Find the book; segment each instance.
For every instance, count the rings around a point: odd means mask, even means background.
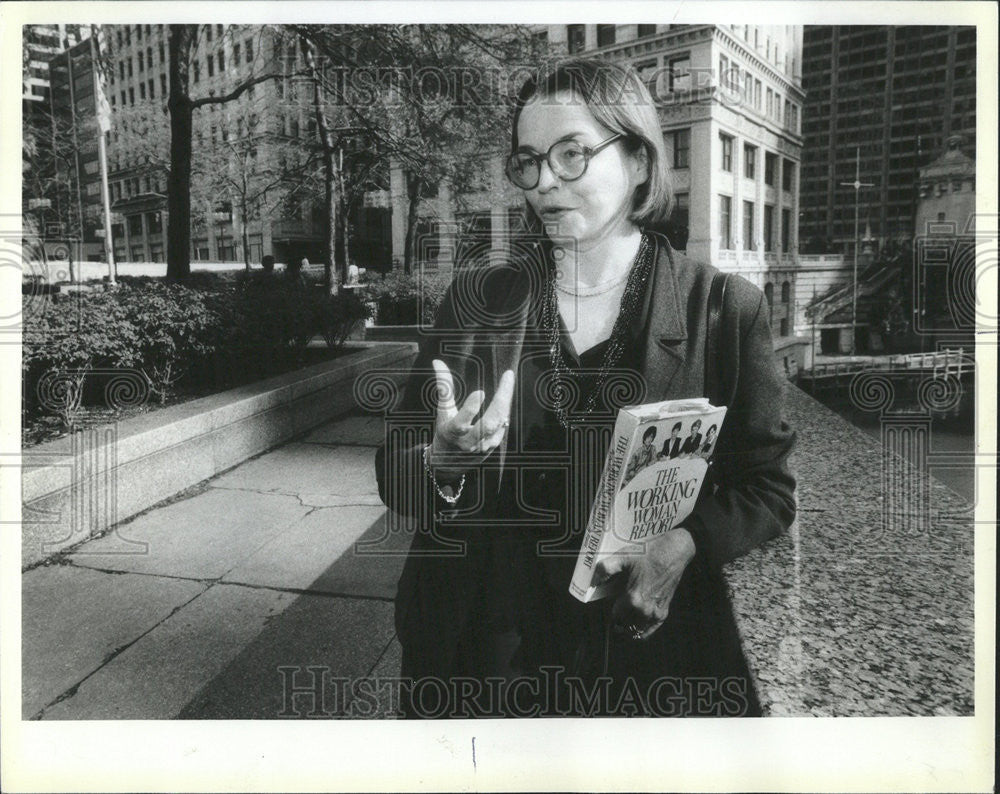
[[[616,592],[616,582],[595,582],[596,566],[600,561],[615,553],[642,554],[648,541],[665,533],[683,521],[693,510],[711,460],[727,408],[711,405],[707,397],[623,407],[619,412],[569,590],[582,603],[597,600]]]

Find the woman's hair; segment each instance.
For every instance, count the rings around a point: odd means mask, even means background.
[[[646,87],[633,68],[595,59],[570,59],[545,68],[523,84],[516,98],[512,123],[511,152],[516,151],[519,145],[517,128],[521,112],[528,102],[537,97],[550,99],[560,92],[571,92],[581,98],[594,118],[609,130],[623,135],[626,150],[634,154],[644,149],[648,165],[648,179],[635,190],[630,219],[639,226],[654,226],[669,219],[673,196],[672,183],[659,119],[654,102]],[[534,223],[538,220],[528,206],[529,219]]]
[[[650,426],[644,433],[642,439],[644,443],[651,439],[655,438],[657,432],[655,426]]]

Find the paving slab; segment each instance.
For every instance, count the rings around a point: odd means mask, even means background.
[[[342,497],[353,500],[379,498],[374,473],[374,450],[368,447],[329,446],[296,442],[285,446],[247,462],[214,480],[211,484],[215,489],[241,489],[257,491],[261,493],[314,494]]]
[[[270,540],[303,517],[309,511],[293,496],[211,488],[190,498],[152,510],[104,537],[82,545],[69,557],[74,563],[87,567],[203,579],[217,579],[255,553]],[[147,544],[146,553],[136,553],[132,545],[124,543],[118,532],[132,541],[141,541]]]
[[[357,445],[378,446],[384,441],[385,427],[385,419],[381,416],[367,415],[351,416],[329,423],[318,428],[303,439],[304,443],[311,443],[337,445]]]
[[[401,668],[402,650],[395,634],[389,644],[367,677],[369,684],[365,692],[367,697],[360,699],[355,692],[345,700],[345,715],[354,718],[381,719],[399,719],[399,704],[398,683]],[[375,704],[370,703],[374,697]]]
[[[206,589],[204,584],[176,579],[130,574],[112,574],[66,565],[38,567],[22,575],[22,717],[28,719],[100,667],[112,653],[135,640]]]
[[[408,550],[413,539],[413,531],[405,524],[400,525],[398,517],[389,522],[389,514],[384,509],[377,521],[373,523],[357,541],[349,548],[312,583],[310,589],[364,597],[391,599],[395,598],[398,582]],[[386,522],[396,530],[389,532]]]
[[[296,598],[292,595],[275,591],[215,585],[110,661],[81,684],[74,695],[47,709],[42,719],[173,719],[194,695],[262,632],[270,619],[281,614]]]
[[[391,604],[381,601],[306,595],[297,598],[281,615],[270,620],[264,630],[218,674],[211,679],[183,709],[178,716],[182,719],[285,719],[328,718],[341,715],[347,696],[384,656],[386,647],[394,635]],[[293,687],[303,693],[294,695]],[[379,716],[374,708],[370,716]],[[398,667],[391,675],[398,676]]]
[[[351,506],[335,508],[317,509],[263,546],[254,554],[226,574],[223,581],[261,586],[346,594],[346,590],[332,589],[342,584],[341,578],[330,582],[327,573],[332,566],[339,565],[338,558],[345,557],[349,568],[354,556],[354,544],[375,526],[383,522],[385,507]]]

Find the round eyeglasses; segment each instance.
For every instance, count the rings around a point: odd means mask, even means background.
[[[559,141],[552,145],[544,155],[523,151],[516,152],[510,155],[506,164],[506,176],[516,186],[525,190],[535,189],[540,180],[541,164],[543,160],[547,161],[552,172],[563,181],[574,181],[581,178],[586,172],[591,158],[620,138],[625,137],[620,132],[592,147],[584,146],[573,140]]]

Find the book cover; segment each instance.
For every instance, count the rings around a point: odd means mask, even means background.
[[[569,590],[579,601],[588,602],[606,597],[616,589],[616,582],[594,583],[595,566],[603,559],[615,553],[642,554],[648,541],[674,528],[691,513],[705,478],[727,408],[712,406],[706,397],[624,407],[620,411]]]

